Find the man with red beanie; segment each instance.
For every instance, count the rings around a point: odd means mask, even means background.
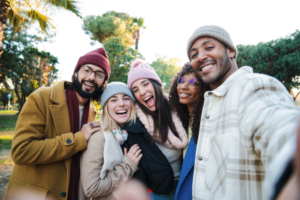
[[[100,123],[95,121],[96,117],[96,109],[89,99],[95,99],[99,101],[110,75],[110,64],[105,49],[101,48],[92,51],[79,58],[72,77],[72,82],[63,81],[51,87],[46,87],[40,88],[31,94],[28,98],[20,114],[16,125],[11,152],[12,158],[15,164],[7,190],[5,199],[49,199],[74,200],[85,198],[79,179],[80,175],[80,155],[81,151],[86,149],[88,140],[92,134],[100,129]]]

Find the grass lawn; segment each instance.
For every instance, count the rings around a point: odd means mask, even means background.
[[[9,150],[11,149],[13,134],[13,132],[1,132],[0,139],[0,150],[6,149]]]
[[[0,132],[7,131],[14,131],[15,129],[16,122],[18,118],[18,115],[15,114],[11,115],[13,114],[7,115],[9,114],[3,115],[0,113]]]
[[[15,111],[7,110],[0,110],[0,115],[9,115],[16,114],[19,112],[17,111],[13,110]]]

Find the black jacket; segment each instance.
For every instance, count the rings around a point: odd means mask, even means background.
[[[123,151],[125,146],[128,151],[133,144],[138,144],[142,151],[143,155],[138,165],[139,169],[132,177],[138,179],[147,185],[148,188],[152,189],[154,193],[161,194],[168,194],[172,192],[174,179],[174,174],[170,164],[165,156],[158,147],[152,140],[151,136],[146,129],[139,119],[137,118],[135,123],[130,124],[128,123],[122,128],[128,131],[128,138],[121,147]]]

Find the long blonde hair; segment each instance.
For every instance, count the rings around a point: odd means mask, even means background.
[[[102,129],[105,131],[110,130],[117,127],[118,126],[114,119],[111,117],[108,111],[107,101],[104,106],[102,113],[100,117]],[[136,112],[134,104],[131,98],[130,97],[131,107],[131,112],[130,116],[127,121],[128,122],[135,123],[136,119]]]

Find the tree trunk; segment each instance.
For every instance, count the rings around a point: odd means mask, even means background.
[[[7,18],[7,14],[9,3],[9,1],[7,0],[1,0],[0,7],[0,58],[2,53],[3,53],[2,48],[2,42],[4,38],[4,31],[6,24]]]
[[[139,32],[139,28],[136,32],[136,38],[135,45],[135,49],[138,50],[138,44],[140,35]]]

